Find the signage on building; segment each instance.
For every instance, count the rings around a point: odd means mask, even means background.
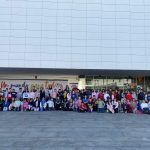
[[[19,91],[19,88],[23,88],[22,89],[26,88],[30,90],[33,89],[48,88],[52,88],[57,90],[60,89],[65,89],[66,87],[67,84],[68,86],[68,81],[66,80],[62,81],[64,80],[52,81],[54,80],[46,80],[48,81],[42,80],[24,80],[26,81],[22,80],[0,80],[0,87],[3,91],[4,90],[7,88],[15,89],[15,91]]]

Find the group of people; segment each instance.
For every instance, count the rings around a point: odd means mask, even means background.
[[[15,89],[9,88],[4,89],[6,90],[0,89],[0,110],[3,111],[48,111],[59,110],[66,111],[85,112],[89,112],[91,113],[95,111],[95,112],[104,113],[104,112],[111,113],[143,113],[150,114],[150,92],[144,92],[142,89],[138,91],[129,90],[127,91],[122,91],[121,89],[117,88],[113,91],[110,87],[109,89],[97,90],[86,89],[82,90],[76,89],[78,88],[70,89],[67,85],[65,89],[61,89],[45,88],[37,89],[33,88],[33,89],[29,91],[28,88],[20,88],[16,93]]]

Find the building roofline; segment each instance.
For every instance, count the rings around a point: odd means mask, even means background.
[[[60,75],[58,74],[65,75],[92,75],[109,76],[150,76],[150,70],[125,70],[103,69],[66,69],[44,68],[10,68],[0,67],[0,74],[45,74]]]

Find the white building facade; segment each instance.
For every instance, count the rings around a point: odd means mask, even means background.
[[[6,0],[1,0],[0,7],[0,68],[22,68],[31,69],[29,72],[33,76],[39,72],[32,73],[32,69],[50,69],[85,70],[99,70],[99,75],[101,75],[101,70],[126,70],[130,71],[139,70],[141,76],[150,76],[150,6],[150,0]],[[87,74],[81,71],[80,73],[76,73],[76,75],[83,75]],[[142,71],[146,71],[146,73],[142,75]],[[107,72],[103,74],[110,75]],[[129,73],[128,76],[133,74]]]

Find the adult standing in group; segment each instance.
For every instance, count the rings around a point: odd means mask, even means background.
[[[64,91],[61,89],[59,89],[57,95],[60,99],[62,101],[64,101]]]
[[[137,100],[137,95],[135,91],[132,91],[132,98],[135,100]]]
[[[145,101],[145,95],[143,90],[140,90],[139,94],[138,95],[138,100],[140,100],[141,104],[144,99]]]
[[[119,90],[116,90],[115,98],[117,101],[121,101],[121,100],[123,97],[123,92]]]
[[[104,95],[102,91],[100,91],[98,95],[98,99],[104,100]]]
[[[47,100],[50,96],[50,92],[48,88],[45,88],[45,97]]]
[[[43,87],[41,87],[40,92],[40,99],[41,101],[44,97],[45,99],[45,91]]]
[[[19,91],[17,93],[17,97],[18,99],[22,99],[23,97],[23,93],[22,88],[19,88]]]
[[[92,92],[92,98],[96,98],[97,96],[97,94],[95,90]]]
[[[57,89],[54,89],[52,90],[50,96],[51,94],[51,98],[53,98],[54,106],[55,107],[56,107],[56,103],[57,95]]]
[[[107,90],[104,94],[104,100],[107,101],[109,101],[107,100],[111,97],[110,96],[108,92]]]

